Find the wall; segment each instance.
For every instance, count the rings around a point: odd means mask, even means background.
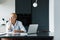
[[[16,0],[15,5],[16,3],[16,13],[19,14],[31,14],[31,0]]]
[[[55,29],[54,32],[55,30],[54,35],[54,40],[60,40],[60,0],[54,0],[54,23]]]
[[[49,30],[50,32],[54,32],[54,0],[49,0]]]
[[[39,25],[39,31],[46,31],[44,30],[49,31],[49,0],[38,0],[38,6],[36,8],[32,7],[32,23],[38,23]],[[36,0],[32,0],[32,3],[36,2],[34,1]]]
[[[16,0],[16,12],[17,14],[26,14],[26,13],[29,14],[30,13],[32,14],[32,19],[31,20],[32,20],[32,23],[36,24],[35,23],[38,23],[39,24],[39,31],[46,30],[49,31],[49,0],[38,0],[38,7],[35,8],[32,6],[35,1],[35,0],[29,0],[29,1],[28,0]],[[28,1],[28,2],[27,1]],[[26,3],[25,3],[26,2]],[[28,3],[28,4],[27,4]]]
[[[9,16],[10,13],[15,12],[15,0],[2,0],[4,1],[0,0],[0,31],[1,30],[4,28],[1,26],[2,23],[6,23],[2,21],[2,18],[5,18],[5,20],[8,20]],[[5,30],[2,31],[3,32]],[[1,1],[2,1],[2,2],[1,3]]]
[[[7,18],[8,18],[10,13],[15,12],[15,0],[7,0],[3,1],[3,3],[1,3],[0,4],[0,24],[2,20],[1,19],[4,18],[7,20]],[[1,0],[0,1],[1,2]]]

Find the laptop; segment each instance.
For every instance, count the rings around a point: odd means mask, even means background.
[[[28,32],[26,33],[30,34],[33,33],[31,34],[36,33],[37,33],[38,25],[39,24],[30,24],[28,30]]]
[[[32,35],[36,35],[38,27],[38,24],[30,24],[28,30],[28,32],[24,33],[19,33],[24,36],[26,35],[31,36]]]

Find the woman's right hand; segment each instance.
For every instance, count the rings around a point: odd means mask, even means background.
[[[11,24],[8,28],[9,31],[11,28]]]

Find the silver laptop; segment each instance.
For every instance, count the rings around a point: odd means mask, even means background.
[[[30,24],[28,30],[27,34],[28,33],[37,33],[38,25],[39,24]]]

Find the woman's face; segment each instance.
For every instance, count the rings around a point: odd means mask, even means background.
[[[12,14],[11,14],[10,18],[10,22],[13,23],[16,21],[16,15]]]

